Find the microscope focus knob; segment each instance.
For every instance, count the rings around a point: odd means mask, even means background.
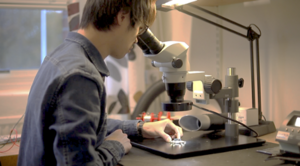
[[[204,88],[206,93],[212,94],[216,94],[219,93],[219,92],[222,88],[222,84],[220,80],[216,79],[208,79],[210,80],[206,80],[204,84]]]
[[[172,64],[173,68],[181,68],[183,65],[183,61],[180,59],[173,59]]]
[[[238,80],[238,84],[239,88],[242,88],[244,85],[244,80],[245,79],[241,78]]]
[[[187,82],[186,83],[186,87],[189,91],[193,91],[193,82],[191,81]]]

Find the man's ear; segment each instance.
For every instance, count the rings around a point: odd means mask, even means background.
[[[129,13],[129,12],[122,10],[120,11],[119,11],[117,15],[116,20],[115,20],[117,25],[120,25],[125,21],[126,17],[130,16]]]

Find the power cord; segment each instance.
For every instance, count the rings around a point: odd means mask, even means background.
[[[22,115],[22,116],[17,122],[11,130],[10,132],[9,139],[8,138],[7,142],[0,144],[1,145],[0,149],[4,147],[4,146],[10,142],[13,142],[11,140],[11,136],[13,131],[16,131],[15,128],[19,123],[24,116],[25,114]],[[12,145],[16,145],[15,144],[13,141],[14,144]],[[17,140],[17,135],[16,138]]]
[[[257,132],[246,125],[236,120],[225,116],[215,112],[202,107],[198,106],[194,104],[193,105],[193,106],[199,109],[201,109],[205,111],[209,112],[224,118],[230,120],[239,124],[248,129],[256,134],[255,138],[256,137],[258,136],[258,133]]]
[[[11,147],[4,151],[0,151],[0,153],[4,153],[7,152],[13,148],[13,146],[17,146],[20,147],[20,146],[16,144],[17,140],[17,130],[15,129],[10,132],[12,133],[12,131],[15,131],[16,132],[16,136],[15,140],[10,139],[12,138],[9,139],[12,143]]]

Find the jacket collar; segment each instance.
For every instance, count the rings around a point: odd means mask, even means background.
[[[102,76],[109,76],[110,74],[108,69],[101,55],[94,45],[90,42],[87,38],[80,34],[75,32],[69,32],[66,38],[66,40],[77,43],[84,49],[85,53],[85,54],[88,58],[94,65],[99,72],[100,72]]]

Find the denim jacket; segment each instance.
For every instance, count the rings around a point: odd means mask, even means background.
[[[106,93],[103,81],[103,77],[108,76],[109,72],[100,54],[93,44],[86,37],[74,32],[70,32],[64,42],[53,52],[46,57],[39,70],[35,78],[29,94],[22,133],[21,143],[18,160],[18,166],[34,166],[45,165],[58,166],[89,165],[93,166],[112,165],[116,165],[124,154],[124,148],[120,142],[108,140],[104,138],[117,129],[120,129],[129,136],[138,136],[137,125],[138,121],[134,120],[122,121],[110,119],[106,119],[105,107]]]

